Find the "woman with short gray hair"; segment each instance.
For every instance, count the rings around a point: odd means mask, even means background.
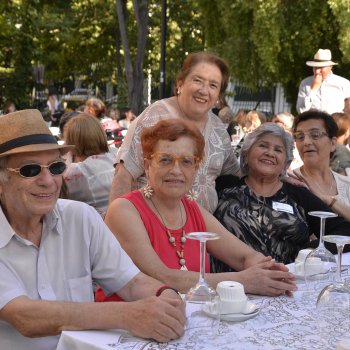
[[[241,153],[241,164],[242,178],[229,175],[217,179],[217,188],[219,195],[219,204],[214,214],[225,227],[244,242],[265,255],[270,255],[279,262],[288,263],[293,262],[299,251],[310,246],[310,235],[319,233],[319,220],[307,215],[308,211],[319,210],[326,211],[330,210],[321,200],[305,188],[281,181],[293,158],[293,140],[290,134],[274,123],[265,123],[246,136]],[[349,229],[350,223],[339,217],[327,220],[326,233],[349,235]],[[229,267],[220,261],[212,259],[212,269],[217,272],[231,271]]]
[[[263,124],[253,132],[248,134],[245,138],[243,145],[241,149],[240,167],[242,176],[247,176],[249,171],[248,167],[248,163],[247,159],[249,151],[254,144],[262,137],[265,135],[270,135],[278,137],[283,141],[286,157],[285,168],[280,175],[281,177],[285,176],[288,168],[293,159],[293,155],[294,141],[292,135],[284,131],[281,127],[274,123],[267,123]]]

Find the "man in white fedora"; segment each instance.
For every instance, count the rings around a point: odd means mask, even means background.
[[[105,329],[120,328],[128,330],[135,335],[165,342],[183,335],[185,319],[183,303],[176,291],[139,271],[105,224],[95,209],[84,203],[58,198],[62,187],[62,178],[66,167],[63,156],[72,146],[58,145],[38,110],[31,109],[10,113],[0,118],[0,330],[0,350],[55,350],[58,344],[60,332],[66,330]],[[108,295],[117,292],[126,302],[94,303],[93,282],[98,283]]]
[[[343,111],[344,107],[344,99],[350,96],[350,81],[342,77],[333,74],[332,69],[337,63],[333,62],[332,59],[331,51],[327,49],[319,49],[314,56],[314,60],[308,61],[305,64],[313,68],[313,76],[308,77],[302,81],[299,87],[298,97],[296,106],[298,113],[301,113],[311,109],[317,109],[326,112],[330,114]]]

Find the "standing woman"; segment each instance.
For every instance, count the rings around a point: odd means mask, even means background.
[[[72,161],[68,166],[64,175],[64,179],[67,186],[68,194],[68,198],[84,202],[92,206],[104,217],[108,204],[108,198],[114,172],[114,168],[113,164],[118,150],[114,147],[108,147],[106,135],[100,123],[96,117],[82,113],[68,121],[64,128],[64,139],[66,144],[74,145],[75,147],[70,153]]]
[[[144,165],[140,137],[143,128],[153,126],[160,120],[172,118],[188,121],[199,129],[205,139],[205,156],[197,172],[191,194],[201,205],[211,212],[215,210],[217,203],[217,197],[215,189],[215,180],[220,174],[239,173],[239,167],[238,162],[231,149],[230,139],[225,126],[217,116],[213,114],[211,110],[219,98],[223,96],[228,84],[229,72],[226,63],[216,55],[206,52],[200,52],[187,55],[176,81],[175,96],[155,102],[144,110],[131,125],[115,162],[119,163],[117,167],[110,196],[110,201],[137,188],[144,186],[146,182]],[[137,186],[132,186],[135,180]]]
[[[310,110],[301,114],[296,117],[293,129],[297,148],[300,156],[304,163],[304,165],[293,171],[296,176],[307,184],[310,190],[326,203],[329,207],[345,218],[350,221],[350,182],[349,178],[335,172],[330,169],[330,159],[336,148],[338,128],[336,123],[329,114],[316,110]]]

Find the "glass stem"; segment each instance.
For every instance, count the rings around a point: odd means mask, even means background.
[[[206,248],[206,241],[200,240],[200,269],[199,284],[206,284],[205,277],[205,266]]]
[[[337,267],[336,279],[334,280],[338,283],[342,283],[341,274],[342,259],[342,255],[344,247],[344,245],[337,245],[338,256]]]
[[[319,246],[317,247],[324,248],[324,244],[323,239],[325,228],[325,218],[321,217],[320,220],[320,229]]]

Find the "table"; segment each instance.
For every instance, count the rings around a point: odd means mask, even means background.
[[[315,309],[315,305],[317,294],[307,291],[303,281],[298,281],[298,290],[292,298],[285,296],[273,298],[269,297],[249,296],[250,300],[261,307],[260,313],[254,318],[241,322],[220,322],[219,335],[211,342],[203,342],[194,330],[187,331],[181,339],[167,343],[159,343],[131,336],[128,332],[117,330],[95,331],[63,331],[57,349],[58,350],[158,350],[193,350],[197,349],[222,350],[240,349],[248,350],[263,349],[280,350],[287,349],[304,350],[335,349],[334,345],[330,345],[331,342],[335,343],[344,336],[339,333],[350,335],[350,315],[349,310],[340,325],[336,319],[327,328],[329,339],[319,333],[318,316]],[[344,255],[343,264],[350,264],[350,252]],[[348,269],[347,273],[350,280],[350,273]]]

